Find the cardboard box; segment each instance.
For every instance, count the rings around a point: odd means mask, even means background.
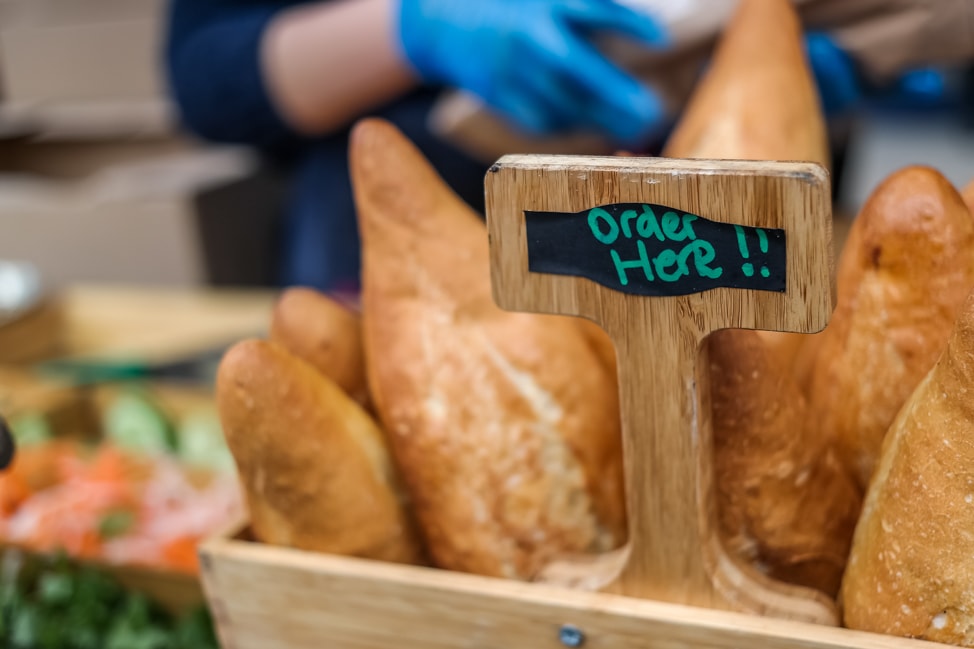
[[[157,139],[174,135],[178,132],[174,108],[167,98],[152,98],[137,100],[109,100],[57,102],[53,103],[0,102],[0,139],[22,138],[28,136],[38,137],[48,141],[76,141],[117,140],[121,138]]]
[[[250,155],[238,149],[202,149],[178,140],[101,143],[30,144],[11,148],[15,155],[0,155],[0,258],[30,262],[37,266],[46,283],[55,288],[76,282],[122,282],[192,286],[205,282],[205,265],[198,239],[194,201],[196,192],[249,175],[254,164]]]
[[[0,12],[7,5],[8,18],[16,23],[10,22],[6,25],[28,25],[36,27],[45,27],[122,21],[134,19],[155,19],[162,16],[167,4],[166,0],[0,0]]]
[[[12,26],[0,30],[0,63],[6,101],[40,103],[113,99],[136,100],[163,96],[164,92],[159,60],[161,30],[160,21],[152,17],[100,23],[35,27],[28,25]]]
[[[35,103],[119,100],[140,100],[164,97],[159,61],[165,21],[166,0],[0,0],[0,75],[5,101]]]
[[[26,5],[20,0],[0,0],[0,29],[14,24],[22,19],[23,13]]]

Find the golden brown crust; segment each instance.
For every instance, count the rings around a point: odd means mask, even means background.
[[[759,336],[770,353],[774,356],[786,367],[794,367],[800,363],[800,358],[803,347],[807,344],[809,336],[801,334],[773,331],[757,331]]]
[[[974,181],[971,181],[963,190],[962,195],[966,204],[973,215],[974,213]]]
[[[479,218],[448,189],[417,150],[393,126],[375,119],[359,123],[352,136],[351,165],[363,243],[363,330],[370,387],[435,562],[445,568],[506,577],[528,578],[557,553],[612,548],[622,540],[624,521],[619,417],[615,385],[572,319],[503,312],[492,302],[486,230]]]
[[[968,298],[944,353],[904,406],[883,442],[882,456],[867,496],[842,588],[845,623],[848,627],[974,647],[974,560],[974,403],[974,296]]]
[[[714,422],[717,505],[722,537],[732,554],[777,579],[817,588],[833,596],[837,591],[859,505],[859,495],[822,437],[802,434],[808,408],[795,380],[792,368],[807,365],[800,357],[809,337],[775,332],[728,331],[715,334],[709,341]],[[804,54],[800,23],[787,0],[744,0],[724,33],[711,66],[663,153],[671,157],[773,160],[807,160],[829,165],[825,123]]]
[[[333,381],[360,404],[368,401],[359,317],[343,306],[321,293],[310,288],[296,287],[285,290],[276,304],[271,320],[270,339],[288,349],[291,353],[307,362]]]
[[[670,138],[663,154],[668,157],[730,159],[797,160],[817,162],[827,167],[829,160],[825,123],[815,85],[805,57],[800,21],[788,0],[744,0],[726,29],[714,55],[709,71],[695,92],[677,128]]]
[[[834,596],[838,590],[861,500],[857,487],[823,437],[805,432],[809,415],[805,399],[794,382],[786,364],[765,343],[757,331],[724,331],[715,333],[708,341],[710,366],[717,501],[721,535],[729,551],[774,578],[791,583],[812,587]]]
[[[612,340],[602,328],[593,322],[583,318],[578,318],[578,323],[584,337],[593,351],[599,359],[608,374],[613,380],[617,380],[618,372],[616,349]]]
[[[413,530],[395,487],[395,475],[380,432],[370,417],[337,386],[306,363],[274,343],[252,340],[239,343],[229,350],[220,365],[217,380],[217,397],[221,421],[231,452],[235,458],[248,505],[253,532],[263,542],[308,550],[409,563],[418,561],[420,554]]]
[[[936,170],[914,166],[893,174],[876,189],[857,218],[838,268],[838,303],[830,325],[823,334],[811,376],[809,403],[824,431],[836,437],[841,457],[864,488],[868,483],[885,434],[902,405],[939,356],[966,295],[974,285],[974,222],[956,190]]]

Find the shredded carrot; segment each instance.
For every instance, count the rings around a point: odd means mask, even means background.
[[[198,575],[196,543],[239,514],[242,504],[235,481],[228,490],[226,480],[203,480],[168,457],[147,459],[108,445],[99,446],[93,453],[81,446],[52,443],[19,455],[11,470],[0,474],[0,540],[43,552],[61,549],[76,557],[150,566]]]
[[[195,575],[199,573],[199,569],[197,549],[198,539],[190,537],[182,537],[170,542],[163,546],[163,551],[162,555],[165,566],[172,569]]]
[[[11,515],[31,494],[31,490],[29,485],[22,475],[13,471],[8,472],[0,475],[0,515],[5,517]]]

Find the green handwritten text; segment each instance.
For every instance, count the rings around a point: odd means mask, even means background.
[[[637,258],[624,260],[615,248],[609,251],[622,286],[629,285],[629,271],[640,271],[647,281],[675,282],[691,273],[691,261],[693,271],[702,278],[715,279],[721,276],[723,268],[710,266],[716,258],[716,251],[710,242],[698,240],[692,224],[698,217],[691,214],[680,215],[673,211],[667,211],[659,219],[649,205],[642,205],[642,211],[627,210],[622,213],[618,220],[603,208],[593,208],[588,215],[588,226],[596,240],[608,246],[615,244],[621,236],[627,239],[636,238]],[[679,249],[665,248],[651,257],[643,240],[654,239],[660,242],[688,242]]]

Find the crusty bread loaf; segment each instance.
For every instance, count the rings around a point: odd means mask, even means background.
[[[936,170],[914,166],[893,174],[876,189],[857,218],[838,266],[838,303],[830,325],[823,334],[812,370],[809,392],[810,408],[823,430],[835,436],[843,462],[853,471],[863,490],[868,483],[885,434],[902,405],[941,353],[964,299],[974,285],[974,221],[956,190]]]
[[[879,464],[869,488],[842,588],[845,625],[852,628],[974,647],[974,518],[974,351],[974,296],[967,299],[943,355],[910,397],[887,434]]]
[[[802,27],[794,8],[788,0],[743,0],[719,41],[709,70],[694,93],[679,123],[667,143],[662,155],[678,158],[811,161],[829,167],[830,159],[825,119],[817,93],[816,85],[805,55]],[[796,380],[802,383],[806,364],[798,361],[805,346],[814,343],[809,336],[777,332],[759,332],[773,353],[794,370]]]
[[[302,549],[399,562],[415,562],[420,558],[419,546],[396,486],[395,472],[380,431],[366,413],[329,379],[275,343],[252,340],[236,344],[222,359],[217,378],[217,397],[221,422],[244,488],[253,532],[263,542]]]
[[[966,204],[973,214],[974,212],[974,181],[971,181],[963,190],[962,194]]]
[[[368,401],[359,317],[348,309],[325,295],[309,288],[295,287],[284,291],[276,305],[271,320],[270,339],[288,349],[291,353],[307,362],[333,381],[360,404]]]
[[[692,97],[679,124],[670,138],[662,154],[668,157],[730,159],[797,160],[817,162],[825,166],[829,164],[827,135],[816,87],[807,63],[803,46],[802,27],[793,7],[787,0],[743,0],[726,29],[716,50],[709,70]]]
[[[806,402],[781,358],[770,350],[755,331],[719,331],[708,339],[710,367],[718,515],[722,538],[730,551],[776,579],[821,590],[834,597],[838,590],[861,502],[858,488],[822,435],[805,434],[810,416]]]
[[[585,339],[611,377],[615,381],[618,373],[617,358],[615,345],[607,333],[599,326],[593,322],[583,318],[578,318],[577,322]]]
[[[711,355],[711,396],[714,428],[717,506],[722,538],[733,555],[777,579],[815,588],[835,596],[861,498],[819,432],[803,429],[809,413],[792,369],[809,336],[774,332],[726,331],[713,335],[707,344]],[[799,160],[828,164],[825,124],[803,49],[801,26],[788,0],[744,0],[723,35],[710,70],[695,93],[684,116],[663,152],[670,157]]]
[[[352,135],[351,168],[363,245],[363,330],[370,387],[435,563],[449,569],[513,578],[529,578],[557,554],[614,548],[624,539],[620,422],[614,381],[586,341],[575,319],[504,312],[491,298],[487,234],[483,223],[443,182],[418,151],[392,125],[375,119],[359,123]]]

